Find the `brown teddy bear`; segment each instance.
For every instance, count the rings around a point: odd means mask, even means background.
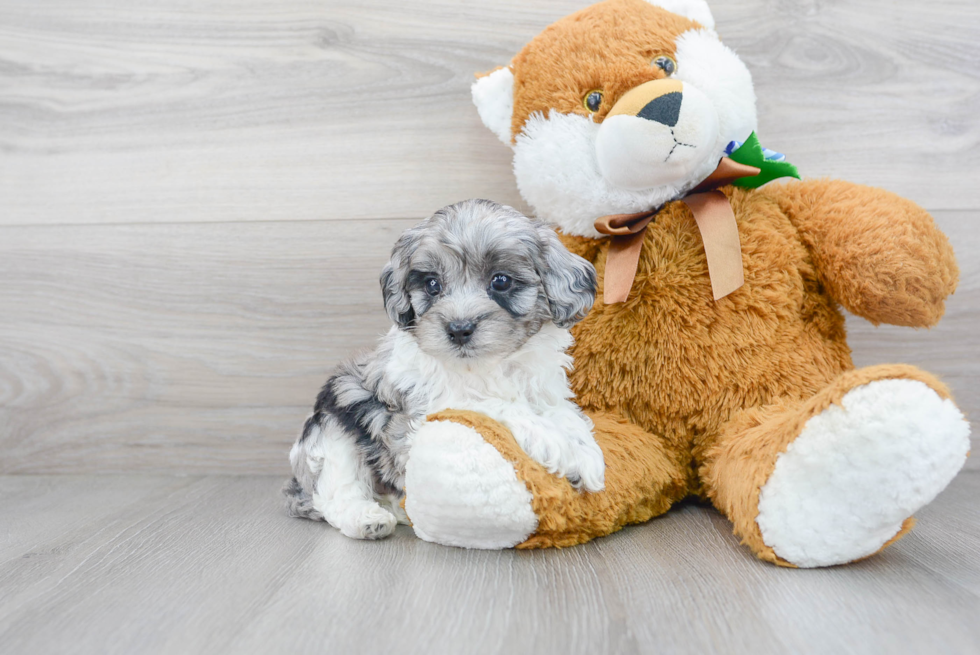
[[[925,210],[889,192],[831,179],[761,185],[794,169],[755,141],[755,98],[750,74],[737,56],[719,41],[708,6],[701,0],[607,0],[560,20],[532,40],[508,65],[478,79],[472,91],[483,122],[513,149],[518,189],[540,218],[555,224],[568,248],[596,265],[601,293],[591,314],[573,329],[575,367],[570,379],[580,405],[592,417],[606,463],[606,490],[581,494],[525,456],[504,427],[478,414],[448,411],[432,417],[419,433],[407,471],[406,508],[419,537],[442,543],[474,547],[569,546],[655,516],[689,494],[708,499],[733,522],[735,532],[758,557],[777,564],[804,567],[835,565],[867,557],[900,538],[913,525],[912,514],[933,499],[963,466],[969,447],[969,426],[938,379],[909,365],[853,368],[840,306],[873,322],[922,327],[936,324],[959,276],[951,247]]]

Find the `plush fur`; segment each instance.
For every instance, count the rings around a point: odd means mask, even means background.
[[[471,89],[474,103],[477,107],[482,121],[505,144],[511,143],[511,123],[513,111],[513,75],[510,69],[502,67],[485,75],[481,75]]]
[[[405,508],[414,518],[413,527],[417,536],[427,541],[462,547],[488,549],[512,547],[526,540],[538,528],[538,519],[532,507],[533,497],[510,463],[501,458],[497,449],[476,429],[451,420],[461,413],[457,411],[433,414],[419,429],[415,436],[406,472],[406,485],[414,490],[406,499]],[[476,416],[510,434],[498,424],[482,414],[471,413]],[[454,474],[450,476],[442,475],[448,462],[452,465]]]
[[[731,520],[735,531],[759,558],[786,566],[823,566],[854,561],[889,545],[912,528],[911,515],[941,491],[964,463],[970,428],[942,385],[928,373],[904,365],[853,368],[841,307],[873,322],[928,328],[942,317],[946,297],[956,289],[958,271],[950,244],[924,209],[889,192],[841,181],[811,180],[747,190],[724,186],[738,226],[746,284],[721,300],[713,301],[703,243],[689,208],[679,199],[719,162],[721,144],[755,128],[752,80],[735,55],[717,40],[704,4],[696,0],[607,0],[555,23],[524,47],[499,79],[512,75],[514,169],[521,192],[538,214],[558,227],[569,249],[595,264],[601,290],[610,244],[591,225],[601,215],[660,209],[644,235],[635,281],[625,303],[597,305],[573,330],[575,367],[570,378],[578,403],[592,417],[607,466],[607,491],[585,499],[567,494],[562,481],[541,476],[493,421],[468,415],[449,417],[464,429],[476,429],[527,485],[538,527],[520,546],[569,545],[656,515],[687,494],[708,500]],[[698,89],[715,113],[719,138],[703,148],[705,163],[680,180],[629,189],[599,165],[601,133],[612,109],[629,93],[666,78],[666,70],[650,66],[657,53],[676,58],[672,78]],[[654,151],[672,144],[645,135],[666,133],[657,126],[635,131]],[[602,108],[591,113],[582,101],[591,88],[604,90]],[[689,94],[679,104],[678,126]]]
[[[836,403],[808,420],[799,434],[776,459],[775,466],[760,491],[757,522],[764,542],[800,566],[822,566],[861,558],[876,552],[881,546],[899,532],[910,515],[933,498],[963,464],[969,450],[969,429],[957,407],[921,381],[884,378],[851,389]]]
[[[599,238],[592,224],[599,215],[644,211],[679,196],[713,171],[727,144],[733,140],[744,141],[756,127],[755,98],[750,74],[740,59],[703,25],[640,0],[608,0],[555,23],[531,41],[510,65],[478,80],[473,89],[473,99],[485,124],[500,136],[503,122],[499,114],[506,105],[512,108],[511,126],[515,173],[521,193],[539,217],[560,226],[566,234]],[[684,99],[674,127],[622,114],[605,121],[619,98],[640,85],[668,79],[679,81]],[[603,92],[602,105],[591,113],[582,100],[593,89]],[[662,55],[675,60],[676,70],[669,74],[652,63]],[[693,16],[706,14],[705,3],[673,3],[691,5]],[[609,178],[611,169],[629,173],[630,180]],[[630,16],[629,20],[609,20],[610,15]]]
[[[329,522],[350,537],[374,539],[386,536],[404,516],[399,507],[408,459],[417,432],[427,413],[452,408],[475,410],[507,426],[526,454],[555,475],[567,477],[576,487],[595,492],[604,488],[603,454],[593,439],[591,422],[572,401],[566,371],[572,362],[565,352],[573,341],[567,328],[582,318],[594,301],[595,277],[593,266],[568,252],[551,230],[510,208],[486,201],[469,201],[446,207],[402,235],[380,277],[387,310],[395,324],[376,350],[348,361],[325,384],[290,456],[295,477],[283,487],[291,514]]]
[[[595,436],[606,458],[617,463],[615,469],[608,469],[603,493],[579,494],[568,482],[556,478],[538,463],[525,456],[509,430],[498,422],[476,412],[452,410],[435,413],[428,418],[441,424],[445,436],[478,432],[482,437],[479,450],[456,452],[452,458],[441,453],[428,453],[427,462],[430,468],[444,471],[449,462],[479,461],[481,471],[493,470],[505,464],[528,493],[527,505],[507,502],[505,508],[517,507],[495,520],[505,526],[529,509],[536,525],[520,539],[509,541],[504,545],[520,548],[567,547],[616,531],[629,524],[643,522],[666,511],[670,505],[688,494],[687,484],[661,440],[613,414],[591,413]],[[441,529],[440,543],[472,546],[460,541],[460,536],[473,529],[470,522],[456,517],[467,517],[487,506],[501,507],[501,499],[516,498],[511,484],[496,486],[486,485],[487,477],[481,473],[479,479],[484,484],[482,496],[462,498],[458,495],[432,494],[430,488],[445,489],[462,475],[419,475],[409,481],[406,507],[416,523],[438,521]],[[493,534],[492,520],[480,525],[481,532]],[[430,499],[424,506],[415,502],[416,494]],[[417,456],[412,452],[410,470]],[[467,477],[472,483],[469,489],[480,484]],[[493,453],[481,449],[489,444]],[[450,424],[456,424],[457,430],[450,430]]]

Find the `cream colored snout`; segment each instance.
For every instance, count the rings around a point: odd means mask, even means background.
[[[718,138],[719,124],[717,113],[708,98],[699,90],[676,79],[662,79],[647,82],[630,90],[617,101],[600,126],[596,140],[596,151],[600,172],[611,185],[632,190],[642,190],[683,181],[689,178],[699,169],[711,152],[711,147]]]

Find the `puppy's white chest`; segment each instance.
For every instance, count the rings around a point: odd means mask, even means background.
[[[463,373],[452,372],[429,388],[430,400],[430,412],[446,409],[455,409],[485,412],[496,409],[500,406],[525,406],[529,409],[535,404],[534,399],[527,397],[521,381],[511,376],[501,375],[497,372],[475,371]]]
[[[603,454],[594,440],[592,423],[571,400],[572,395],[565,370],[571,362],[565,351],[572,340],[568,332],[555,327],[544,329],[512,355],[497,362],[467,366],[454,362],[449,365],[422,352],[411,338],[395,336],[396,342],[388,373],[425,408],[420,417],[446,409],[475,411],[495,420],[509,429],[522,449],[552,473],[569,478],[575,486],[596,492],[604,486]]]

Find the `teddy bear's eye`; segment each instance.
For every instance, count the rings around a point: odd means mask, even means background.
[[[589,112],[594,113],[598,111],[601,105],[603,95],[601,91],[597,90],[592,90],[584,96],[583,101],[584,106]]]
[[[652,61],[653,66],[662,69],[668,78],[676,72],[677,66],[676,62],[671,58],[667,56],[658,56]]]

